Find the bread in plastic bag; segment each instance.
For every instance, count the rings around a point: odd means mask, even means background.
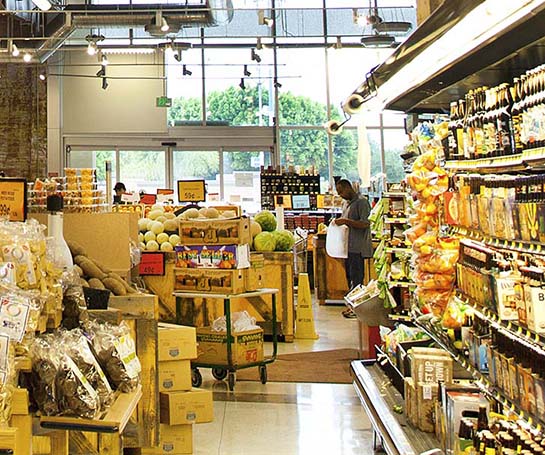
[[[85,331],[86,335],[91,341],[92,348],[100,365],[108,378],[111,385],[124,392],[129,392],[135,389],[140,382],[140,378],[141,366],[136,353],[135,343],[131,336],[130,329],[124,321],[119,325],[115,325],[108,323],[100,323],[89,319],[85,324]]]

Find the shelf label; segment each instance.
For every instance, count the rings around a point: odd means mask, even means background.
[[[165,253],[161,252],[142,252],[141,261],[139,267],[139,274],[145,276],[164,276],[165,272]]]
[[[178,180],[178,196],[179,202],[203,202],[206,200],[205,181],[201,179],[202,180]]]
[[[26,179],[16,178],[0,178],[0,215],[8,217],[10,221],[25,221],[27,216],[27,183]]]

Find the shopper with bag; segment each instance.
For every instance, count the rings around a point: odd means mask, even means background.
[[[336,184],[337,193],[344,199],[342,216],[334,221],[337,225],[344,226],[348,226],[349,230],[348,239],[348,256],[345,260],[345,268],[348,284],[350,290],[359,284],[362,284],[364,276],[364,260],[373,256],[371,237],[370,224],[368,219],[371,209],[369,202],[366,198],[355,191],[351,183],[345,179],[340,179]],[[354,317],[351,310],[347,310],[342,313],[347,317]]]

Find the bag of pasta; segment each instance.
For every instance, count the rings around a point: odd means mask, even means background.
[[[91,341],[92,347],[100,364],[111,383],[115,388],[125,392],[133,391],[138,385],[140,380],[139,375],[142,367],[136,354],[135,344],[131,336],[129,327],[123,322],[119,325],[115,325],[107,323],[102,324],[95,321],[89,320],[85,325],[86,334]]]

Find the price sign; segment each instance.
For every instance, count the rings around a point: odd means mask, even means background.
[[[143,276],[164,276],[165,272],[165,254],[161,252],[142,252],[141,261],[139,267],[139,274]]]
[[[0,178],[0,216],[4,217],[8,217],[10,221],[25,221],[27,216],[27,183],[26,179],[16,178]]]
[[[155,204],[157,199],[157,195],[153,194],[144,194],[140,196],[140,203],[142,204],[151,205]]]
[[[206,200],[205,181],[203,180],[178,180],[178,198],[179,202],[203,202]]]

